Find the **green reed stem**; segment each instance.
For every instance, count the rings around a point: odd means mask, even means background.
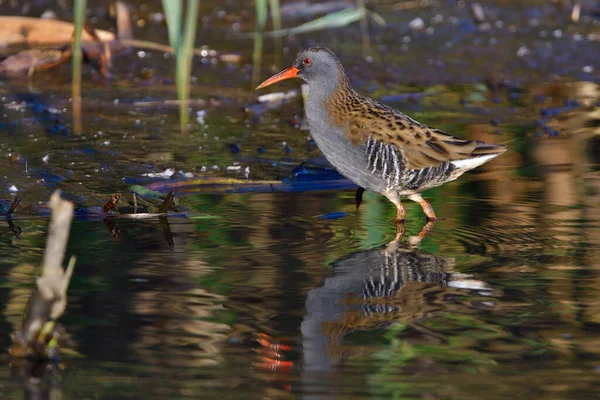
[[[192,69],[192,58],[195,41],[197,26],[197,22],[200,0],[188,0],[186,10],[185,21],[183,21],[183,0],[162,0],[163,6],[167,20],[170,45],[175,49],[176,73],[176,85],[178,97],[180,104],[180,126],[183,133],[187,133],[189,121],[189,112],[188,101],[190,93],[190,81]]]
[[[81,76],[82,62],[81,39],[83,25],[85,20],[86,4],[86,0],[75,0],[74,5],[74,34],[72,48],[72,96],[73,118],[73,128],[75,134],[79,136],[82,132],[81,113]]]
[[[183,1],[181,0],[162,0],[162,4],[167,22],[168,34],[170,44],[174,49],[178,48],[181,36],[182,28]]]
[[[361,10],[362,12],[360,20],[360,24],[362,44],[363,55],[367,55],[370,50],[370,39],[368,29],[368,13],[366,9],[364,0],[356,0],[357,9]]]
[[[253,73],[252,82],[253,86],[256,86],[260,77],[260,73],[262,61],[263,41],[263,33],[265,29],[268,9],[267,0],[255,0],[256,14],[256,23],[254,40],[253,63]]]
[[[280,8],[280,0],[269,0],[269,4],[270,8],[272,25],[272,30],[281,30],[282,26]],[[278,67],[281,67],[281,58],[283,43],[283,37],[274,37],[274,46],[275,62]]]
[[[198,12],[199,8],[200,0],[188,0],[186,17],[183,34],[183,39],[177,53],[176,68],[176,77],[178,96],[180,103],[180,125],[183,132],[187,132],[189,121],[189,108],[188,101],[190,93],[190,85],[192,69],[192,55],[196,36]]]
[[[279,0],[269,0],[269,4],[271,13],[271,18],[273,27],[271,28],[274,30],[278,30],[282,29],[281,17],[280,10],[280,4]]]

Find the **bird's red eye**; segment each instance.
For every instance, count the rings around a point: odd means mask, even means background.
[[[311,64],[311,60],[310,58],[306,58],[303,60],[303,64],[308,66],[309,65]]]

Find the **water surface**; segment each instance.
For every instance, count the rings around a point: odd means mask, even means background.
[[[521,8],[503,4],[492,10],[516,20],[533,12],[542,24],[532,28],[523,22],[515,32],[495,26],[489,31],[442,22],[433,35],[411,34],[404,30],[414,16],[454,15],[467,22],[467,11],[446,4],[417,12],[390,12],[391,27],[373,32],[375,63],[358,56],[360,47],[328,38],[327,33],[286,39],[285,60],[314,40],[338,49],[356,87],[420,120],[461,137],[508,144],[509,152],[453,182],[425,193],[440,218],[429,235],[414,246],[425,223],[420,206],[409,202],[405,238],[395,242],[394,205],[370,192],[356,210],[353,188],[335,190],[319,181],[304,192],[216,193],[197,189],[181,196],[183,213],[168,218],[168,231],[160,220],[105,220],[89,216],[75,219],[67,252],[78,256],[66,313],[60,320],[72,337],[77,355],[64,354],[59,365],[34,381],[2,356],[0,391],[2,398],[198,398],[421,398],[425,399],[590,398],[598,396],[600,273],[600,168],[598,130],[598,79],[581,72],[592,52],[552,66],[542,61],[569,49],[574,32],[544,4]],[[0,333],[0,348],[7,350],[39,271],[48,223],[42,204],[57,187],[80,208],[103,205],[115,191],[127,195],[130,183],[150,183],[142,174],[173,168],[177,173],[247,179],[278,180],[292,176],[293,166],[320,156],[304,125],[300,96],[269,112],[256,112],[249,70],[251,41],[241,50],[231,38],[215,38],[232,24],[213,15],[198,34],[213,47],[242,51],[243,63],[234,67],[195,60],[193,95],[208,102],[191,111],[205,111],[204,122],[195,121],[187,138],[180,134],[176,109],[166,106],[147,108],[134,103],[175,97],[164,55],[130,53],[115,60],[115,80],[105,83],[90,70],[84,83],[83,137],[72,134],[68,66],[35,78],[33,82],[4,81],[0,149],[1,195],[10,200],[9,186],[16,185],[24,202],[11,221],[21,232],[17,237],[7,224],[0,229]],[[559,25],[566,35],[548,38],[553,50],[547,57],[539,42],[540,32]],[[485,86],[490,65],[497,65],[510,83]],[[530,59],[517,58],[514,54],[522,44],[534,49]],[[432,53],[458,60],[453,64],[427,61]],[[493,36],[509,56],[485,48]],[[357,26],[336,31],[360,40]],[[409,51],[403,50],[397,32],[411,37]],[[153,68],[154,79],[139,78],[140,68]],[[447,51],[449,34],[461,50]],[[264,77],[275,59],[266,53]],[[150,27],[137,32],[158,41]],[[240,11],[233,5],[225,10],[233,15]],[[598,43],[581,41],[584,50]],[[468,49],[482,58],[474,63]]]

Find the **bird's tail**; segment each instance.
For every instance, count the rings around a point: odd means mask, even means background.
[[[502,144],[487,144],[483,142],[478,142],[476,147],[474,148],[469,157],[465,159],[452,161],[453,165],[463,171],[469,170],[481,165],[494,158],[502,154],[507,150],[507,146]]]
[[[482,142],[476,146],[471,155],[473,157],[478,157],[482,156],[493,155],[497,156],[503,154],[507,150],[507,146],[502,144],[487,144]]]

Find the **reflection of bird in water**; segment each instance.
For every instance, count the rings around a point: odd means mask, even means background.
[[[353,302],[361,303],[362,311],[366,314],[395,311],[399,308],[387,302],[380,302],[375,299],[391,298],[409,282],[430,282],[446,286],[448,281],[448,274],[444,269],[451,264],[453,260],[416,250],[395,241],[384,248],[354,253],[333,263],[332,267],[335,272],[336,277],[326,279],[322,289],[345,292],[346,297],[354,296]],[[356,285],[357,281],[361,281],[362,285]]]
[[[419,242],[430,233],[433,225],[430,221],[419,234],[402,241],[397,238],[384,247],[354,253],[333,262],[330,275],[325,279],[322,286],[310,290],[306,297],[306,314],[302,323],[304,371],[326,371],[338,362],[349,349],[343,349],[342,338],[351,331],[371,330],[396,322],[404,322],[430,338],[440,341],[440,336],[419,325],[421,319],[465,307],[452,301],[448,298],[467,288],[483,289],[482,282],[464,280],[461,275],[452,273],[454,259],[431,254],[418,249]]]

